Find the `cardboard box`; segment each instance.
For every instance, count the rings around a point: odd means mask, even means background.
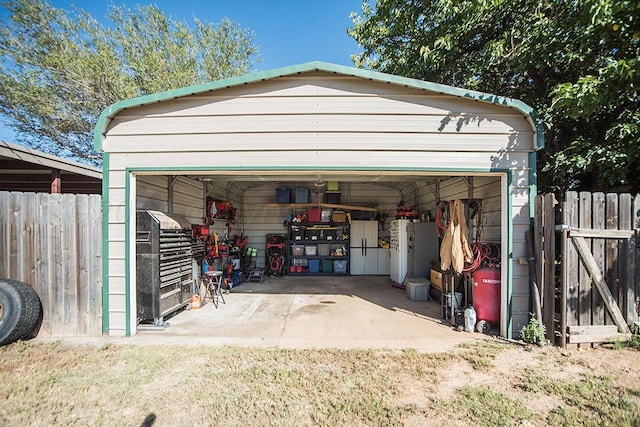
[[[342,211],[335,211],[335,209],[332,213],[332,222],[337,223],[342,223],[346,222],[346,213]]]
[[[436,270],[431,269],[430,272],[430,278],[431,286],[441,291],[442,291],[443,274],[440,272]]]

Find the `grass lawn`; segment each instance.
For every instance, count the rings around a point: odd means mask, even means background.
[[[404,425],[545,426],[549,425],[640,426],[640,352],[628,348],[602,347],[595,349],[562,351],[556,348],[528,348],[495,340],[459,348],[448,353],[420,353],[415,351],[349,350],[291,350],[224,347],[109,345],[95,346],[72,346],[63,342],[49,343],[19,342],[0,348],[0,425],[98,425],[163,426],[202,425],[261,426],[362,425],[383,426]]]

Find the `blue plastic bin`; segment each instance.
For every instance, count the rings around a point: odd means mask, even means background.
[[[276,191],[276,200],[278,204],[286,204],[291,203],[291,189],[287,188],[277,188]]]
[[[347,260],[334,260],[333,263],[333,269],[335,273],[346,273],[347,265]]]
[[[320,270],[320,260],[308,260],[309,272],[312,273],[318,273]]]
[[[295,193],[295,203],[300,203],[305,204],[309,203],[310,194],[310,190],[307,188],[296,188]]]

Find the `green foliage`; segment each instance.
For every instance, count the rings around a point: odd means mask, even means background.
[[[532,417],[532,413],[527,409],[526,405],[519,400],[502,393],[486,387],[466,386],[461,389],[457,395],[453,404],[451,410],[456,412],[460,412],[467,418],[473,421],[473,425],[484,426],[515,426],[524,425]]]
[[[638,425],[637,412],[639,407],[636,397],[638,392],[632,388],[621,387],[613,385],[607,376],[581,375],[567,379],[562,378],[532,369],[527,372],[519,386],[524,391],[533,399],[530,393],[554,397],[559,404],[549,412],[546,418],[546,425],[562,426],[573,425],[591,425],[595,426],[606,425]]]
[[[606,190],[615,187],[626,186],[640,191],[640,158],[636,149],[640,136],[640,98],[637,93],[640,82],[640,26],[640,3],[629,0],[517,0],[447,1],[377,0],[374,6],[364,0],[361,15],[352,15],[353,25],[348,31],[364,50],[352,58],[357,66],[520,99],[535,108],[545,128],[546,149],[539,155],[540,187],[543,191],[577,188]]]
[[[22,142],[55,154],[85,159],[95,156],[92,144],[92,132],[98,116],[104,108],[119,100],[242,74],[249,72],[257,52],[251,32],[226,19],[215,25],[195,20],[192,26],[168,17],[156,6],[138,6],[134,11],[125,7],[111,6],[108,25],[103,25],[83,10],[76,8],[70,11],[55,8],[42,0],[9,0],[3,3],[9,17],[0,21],[0,113],[17,133]]]
[[[631,339],[627,340],[619,340],[614,342],[614,348],[618,349],[627,348],[633,349],[639,351],[640,351],[640,327],[637,323],[630,326],[631,334],[632,334]]]
[[[545,337],[546,329],[545,325],[540,323],[536,318],[532,316],[528,324],[522,327],[520,331],[520,336],[523,341],[530,344],[541,344],[545,343],[546,339]]]

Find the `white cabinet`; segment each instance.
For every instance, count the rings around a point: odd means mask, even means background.
[[[350,274],[355,275],[373,275],[377,274],[378,264],[378,259],[377,248],[369,248],[364,247],[360,248],[350,248]]]
[[[350,274],[355,275],[374,275],[378,274],[378,221],[353,221],[350,230]]]
[[[377,275],[390,275],[390,251],[382,248],[377,248]]]

